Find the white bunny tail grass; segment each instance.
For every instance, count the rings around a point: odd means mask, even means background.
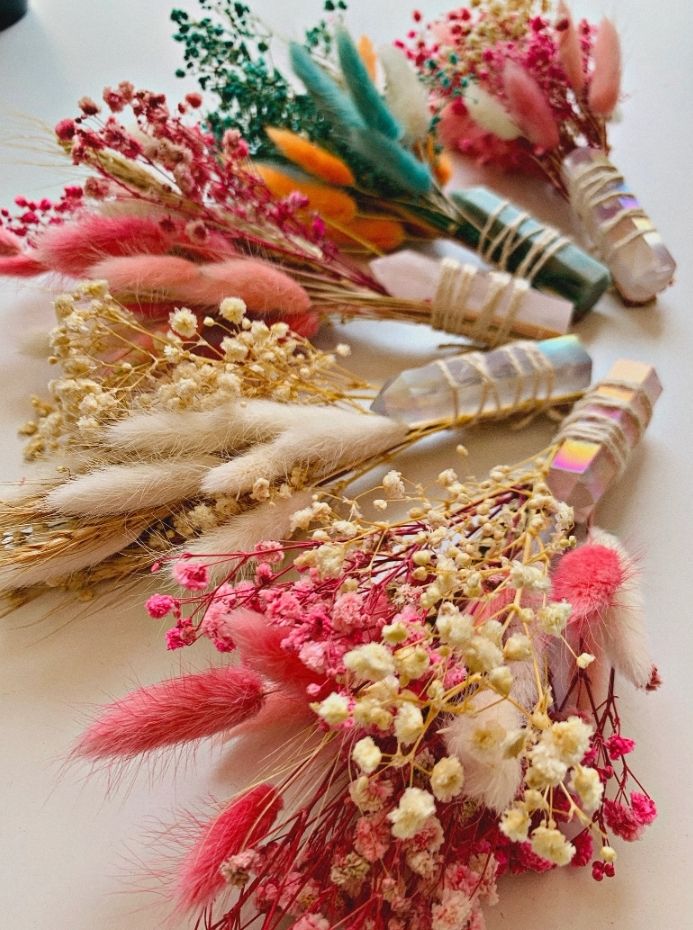
[[[603,646],[605,654],[617,671],[638,688],[646,688],[651,680],[654,667],[645,622],[644,602],[636,567],[632,558],[617,538],[595,526],[590,533],[590,541],[614,550],[619,556],[623,569],[623,580],[606,615],[602,628]]]
[[[396,119],[404,129],[404,137],[407,142],[413,142],[426,137],[431,123],[431,113],[429,108],[427,92],[411,64],[402,50],[392,45],[384,45],[377,52],[385,73],[386,83],[386,100],[389,108]]]
[[[203,481],[203,492],[210,494],[241,494],[250,491],[259,478],[271,482],[286,478],[296,466],[305,466],[312,480],[319,480],[341,469],[356,465],[386,451],[404,440],[408,431],[407,427],[384,417],[369,415],[327,407],[304,407],[292,405],[285,412],[293,418],[285,430],[272,441],[210,471]]]
[[[234,517],[224,524],[204,534],[185,546],[185,553],[206,565],[212,578],[216,580],[228,572],[228,553],[251,551],[258,542],[267,539],[281,540],[289,537],[291,530],[291,517],[296,511],[308,506],[312,500],[311,491],[300,491],[287,498],[277,498],[260,504],[256,507]]]
[[[123,452],[153,455],[213,453],[217,451],[242,447],[255,442],[267,440],[279,433],[295,415],[295,410],[303,411],[311,408],[259,399],[245,400],[240,399],[202,411],[163,411],[133,414],[108,427],[103,433],[103,442],[109,447]]]
[[[147,508],[158,507],[176,502],[197,493],[203,476],[219,460],[211,457],[161,461],[139,464],[126,464],[106,466],[67,481],[50,491],[42,500],[45,511],[71,516],[103,516],[111,514],[123,514]]]
[[[465,770],[464,790],[466,794],[498,812],[505,810],[514,799],[522,780],[522,768],[520,760],[509,752],[508,740],[512,740],[523,723],[521,716],[513,704],[490,691],[481,691],[471,699],[470,706],[475,712],[458,715],[443,732],[448,751],[459,759]],[[487,734],[488,738],[478,739],[483,734]],[[484,744],[488,748],[480,749],[480,744]]]

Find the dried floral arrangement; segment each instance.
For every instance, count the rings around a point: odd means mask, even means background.
[[[88,598],[96,585],[120,587],[143,571],[167,572],[146,606],[151,619],[167,621],[167,649],[181,650],[206,637],[231,662],[138,689],[105,708],[75,747],[74,757],[117,766],[216,736],[233,739],[228,756],[253,760],[251,775],[209,821],[199,820],[166,890],[177,916],[205,930],[291,925],[296,930],[482,930],[502,875],[588,866],[597,882],[615,875],[616,839],[637,840],[656,816],[656,805],[629,765],[635,742],[622,732],[618,700],[620,678],[645,691],[661,683],[649,652],[634,561],[615,537],[585,523],[647,429],[661,386],[652,366],[622,360],[573,407],[550,447],[519,466],[494,468],[484,481],[441,472],[437,497],[385,465],[393,454],[440,429],[518,414],[532,416],[579,397],[589,384],[591,361],[574,336],[528,344],[508,341],[517,333],[537,338],[566,331],[565,302],[527,290],[530,284],[554,290],[584,313],[610,283],[606,268],[556,233],[483,188],[444,194],[449,168],[438,139],[515,169],[542,170],[581,210],[622,291],[634,248],[658,252],[652,228],[632,236],[620,225],[645,219],[638,207],[621,203],[621,180],[607,163],[606,121],[618,97],[619,49],[612,25],[575,27],[565,6],[554,24],[545,2],[475,3],[411,34],[409,52],[353,41],[341,20],[345,2],[326,2],[327,17],[289,47],[293,78],[272,63],[272,34],[243,2],[200,0],[204,18],[174,12],[187,66],[220,106],[200,121],[200,93],[171,109],[165,97],[123,82],[55,127],[59,147],[89,177],[54,201],[17,198],[15,211],[0,210],[0,274],[96,279],[57,299],[50,359],[59,371],[26,427],[26,455],[49,469],[0,503],[0,589],[14,604],[56,586]],[[340,365],[349,348],[321,351],[308,340],[329,314],[426,322],[487,348],[402,372],[378,391]],[[442,235],[464,241],[502,271],[489,273],[401,253],[364,266],[339,249],[388,253],[407,239]],[[587,177],[576,153],[591,159]]]
[[[57,201],[16,198],[16,211],[0,210],[0,274],[30,277],[48,271],[73,278],[106,279],[114,296],[133,312],[151,321],[163,320],[182,303],[202,315],[215,312],[220,301],[231,295],[242,297],[250,315],[271,321],[284,317],[296,332],[313,335],[323,315],[331,314],[430,322],[485,345],[502,342],[515,333],[539,339],[566,331],[565,302],[544,294],[530,295],[509,277],[499,278],[474,271],[475,294],[466,297],[467,285],[457,291],[454,303],[444,299],[447,283],[441,272],[440,292],[424,299],[391,296],[373,275],[342,256],[331,235],[342,228],[341,221],[355,210],[350,196],[340,191],[330,195],[339,215],[296,188],[270,189],[258,166],[248,160],[248,145],[236,130],[227,130],[219,144],[200,126],[183,118],[200,105],[200,95],[192,94],[172,113],[163,95],[138,90],[125,81],[116,88],[106,88],[102,97],[109,115],[103,118],[98,104],[86,96],[80,102],[81,115],[56,125],[57,142],[74,164],[93,170],[83,185],[69,185]],[[137,127],[130,130],[116,114],[130,111]]]
[[[60,372],[49,384],[49,398],[32,398],[36,416],[23,427],[26,460],[45,465],[40,478],[26,477],[0,504],[3,546],[0,556],[0,590],[12,594],[13,605],[41,592],[47,584],[89,596],[99,583],[119,584],[173,551],[231,550],[274,532],[288,531],[290,516],[318,485],[331,485],[335,492],[400,450],[439,430],[517,415],[531,416],[574,401],[589,384],[591,361],[576,337],[511,344],[485,356],[474,352],[401,373],[406,382],[386,385],[379,393],[336,364],[350,349],[340,343],[333,354],[317,349],[282,322],[250,321],[241,298],[225,298],[216,315],[200,319],[188,308],[172,310],[166,327],[152,328],[109,295],[105,282],[89,282],[54,302],[58,324],[50,335],[50,360]],[[413,406],[411,390],[420,397]]]
[[[391,219],[406,224],[392,244],[406,234],[454,237],[478,251],[485,259],[573,302],[579,314],[591,307],[610,283],[606,269],[554,230],[550,230],[481,187],[446,196],[439,185],[448,178],[442,171],[437,142],[425,91],[402,51],[388,46],[376,53],[367,38],[357,46],[339,19],[324,20],[305,34],[304,43],[292,42],[289,47],[291,66],[306,92],[297,91],[294,80],[277,67],[270,54],[271,28],[260,22],[247,4],[214,0],[200,0],[205,15],[198,21],[185,11],[174,11],[178,39],[185,45],[186,71],[198,76],[202,89],[218,96],[218,111],[208,117],[215,132],[241,131],[255,157],[265,165],[260,169],[269,186],[282,193],[297,189],[305,193],[319,210],[336,195],[335,207],[347,193],[366,224],[361,228],[366,239]],[[376,84],[378,64],[386,72],[384,93]],[[326,9],[343,11],[346,4],[327,3]]]
[[[247,550],[176,560],[172,573],[184,589],[182,595],[154,594],[146,605],[152,618],[174,617],[167,645],[176,650],[208,636],[222,653],[237,652],[240,662],[137,690],[104,709],[82,738],[75,753],[87,759],[122,763],[221,733],[236,737],[230,751],[242,754],[249,739],[259,763],[246,783],[209,822],[200,821],[168,890],[179,917],[189,914],[191,925],[217,930],[258,924],[272,928],[287,919],[299,930],[343,925],[464,930],[484,928],[483,907],[497,902],[496,881],[506,873],[539,872],[562,866],[590,867],[596,881],[614,875],[617,853],[611,839],[637,840],[656,815],[655,804],[630,769],[633,741],[621,732],[614,672],[641,688],[653,689],[660,681],[648,653],[633,562],[615,538],[597,529],[576,549],[572,509],[554,498],[546,485],[548,459],[515,468],[497,467],[484,482],[461,481],[451,468],[439,475],[443,499],[433,499],[392,470],[367,499],[381,513],[396,503],[408,509],[403,520],[368,519],[365,498],[334,501],[318,497],[292,517],[291,527],[310,534],[294,541],[263,540]]]
[[[439,135],[446,145],[480,161],[512,171],[540,172],[570,202],[585,231],[612,273],[616,286],[627,302],[647,303],[671,283],[676,265],[651,221],[608,156],[607,124],[620,100],[621,56],[618,34],[612,22],[605,17],[597,27],[583,19],[576,25],[564,0],[516,0],[504,3],[485,0],[457,8],[425,25],[419,12],[406,43],[400,42],[429,88],[439,121]]]
[[[5,591],[54,584],[80,591],[102,580],[119,581],[151,564],[162,553],[200,538],[203,542],[252,538],[254,528],[285,523],[297,504],[289,499],[320,479],[382,452],[407,437],[407,426],[364,411],[359,402],[373,391],[336,363],[349,349],[339,345],[337,355],[320,351],[281,322],[271,324],[246,318],[244,301],[227,297],[216,316],[200,321],[188,308],[173,310],[167,326],[154,331],[112,298],[103,282],[91,282],[55,301],[58,324],[50,335],[51,359],[60,372],[50,384],[50,400],[34,398],[35,418],[24,426],[26,459],[45,462],[50,469],[45,478],[24,481],[0,509],[4,536],[0,564],[0,584]]]

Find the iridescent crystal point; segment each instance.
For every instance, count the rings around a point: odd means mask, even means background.
[[[423,366],[403,371],[385,384],[371,406],[372,410],[407,424],[412,428],[420,428],[443,422],[467,424],[478,420],[507,417],[520,412],[530,413],[543,407],[564,402],[580,394],[590,384],[592,361],[577,336],[567,335],[535,343],[527,341],[515,342],[485,354],[472,352],[438,360]]]
[[[576,406],[559,431],[559,445],[551,461],[546,481],[553,494],[574,508],[576,522],[581,523],[587,520],[597,504],[625,467],[628,457],[641,438],[651,418],[653,408],[662,391],[661,384],[654,368],[647,364],[621,359],[614,364],[606,379],[590,390]]]
[[[659,233],[633,193],[628,188],[622,176],[603,151],[586,147],[579,147],[569,154],[563,161],[563,175],[571,204],[590,238],[610,270],[616,287],[627,302],[637,304],[647,303],[672,283],[676,266]]]

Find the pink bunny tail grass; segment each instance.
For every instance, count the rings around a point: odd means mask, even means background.
[[[305,338],[310,339],[318,332],[321,324],[321,317],[316,311],[308,311],[307,312],[294,314],[287,319],[287,322],[295,333]]]
[[[151,295],[160,295],[164,298],[200,277],[197,265],[183,258],[174,256],[141,254],[126,256],[105,258],[90,266],[87,270],[90,277],[107,281],[110,289],[114,294]]]
[[[136,690],[108,706],[99,718],[93,722],[81,738],[74,751],[74,755],[94,760],[111,759],[129,760],[142,753],[201,739],[232,728],[254,716],[261,710],[265,699],[264,683],[254,671],[240,668],[227,667],[210,669],[204,672],[181,677]]]
[[[558,21],[556,27],[556,36],[559,58],[570,84],[574,91],[578,94],[582,91],[585,85],[586,79],[579,37],[568,6],[561,0],[558,5]]]
[[[132,255],[134,256],[109,258],[98,262],[88,269],[90,277],[107,279],[111,291],[116,295],[141,298],[146,302],[151,298],[159,298],[164,301],[180,301],[195,306],[217,306],[224,298],[234,296],[242,298],[252,313],[264,314],[276,311],[289,316],[307,314],[311,302],[305,290],[289,277],[268,263],[253,259],[229,259],[223,262],[199,265],[182,258],[171,256]]]
[[[518,170],[531,173],[538,173],[536,166],[528,156],[524,146],[520,145],[515,141],[505,141],[486,131],[476,124],[469,115],[463,101],[459,98],[445,106],[441,113],[441,118],[437,128],[439,137],[446,148],[451,151],[457,151],[483,165],[487,163],[495,164],[507,171]]]
[[[241,297],[252,312],[264,315],[276,311],[288,316],[306,313],[310,307],[310,299],[304,289],[286,274],[267,262],[255,259],[238,258],[200,266],[201,277],[191,286],[186,288],[185,298],[195,302],[218,304],[226,297],[233,296]]]
[[[322,680],[311,673],[299,659],[280,647],[285,635],[283,630],[269,625],[261,614],[245,609],[237,609],[225,616],[224,625],[236,645],[243,663],[261,675],[283,685],[303,689],[308,685]]]
[[[594,621],[603,618],[615,601],[618,591],[624,582],[626,569],[618,553],[612,548],[589,541],[561,557],[552,577],[553,590],[551,595],[555,601],[566,600],[572,605],[570,624],[582,634],[586,633]]]
[[[634,561],[616,538],[598,528],[594,528],[587,542],[561,558],[552,576],[552,595],[555,600],[567,600],[573,608],[569,623],[569,635],[587,643],[605,658],[636,687],[654,691],[660,682],[658,672],[651,659],[645,625],[642,594],[637,579]]]
[[[557,125],[548,102],[538,84],[521,65],[508,58],[503,71],[503,82],[510,114],[525,136],[534,145],[545,150],[550,150],[558,146],[560,139]]]
[[[68,223],[52,227],[43,234],[37,246],[37,254],[41,261],[53,270],[72,276],[81,276],[96,262],[107,256],[125,256],[146,253],[157,255],[165,253],[172,245],[171,236],[164,232],[159,222],[142,216],[104,216],[100,214],[86,213]]]
[[[24,246],[23,241],[16,235],[0,226],[0,256],[13,256],[22,252]]]
[[[203,827],[199,838],[183,862],[178,875],[177,903],[179,908],[184,911],[206,906],[225,886],[225,881],[219,869],[229,857],[255,845],[269,833],[282,807],[282,800],[276,789],[268,784],[262,784],[248,791],[236,799],[215,819]]]
[[[16,254],[5,256],[0,253],[0,275],[12,277],[32,277],[49,270],[31,254],[25,253]]]
[[[591,110],[598,115],[608,118],[615,108],[619,98],[621,78],[621,53],[619,37],[615,27],[608,18],[603,18],[599,26],[592,53],[594,68],[588,93],[588,102]]]

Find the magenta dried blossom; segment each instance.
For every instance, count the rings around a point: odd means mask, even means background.
[[[385,476],[375,510],[387,510],[389,500],[407,503],[409,516],[397,523],[366,519],[357,501],[342,502],[342,514],[320,498],[292,518],[295,531],[318,525],[305,540],[265,541],[248,551],[181,559],[176,572],[185,589],[179,598],[148,602],[154,618],[169,611],[176,621],[167,637],[180,648],[205,635],[223,652],[238,650],[240,663],[266,679],[266,689],[284,696],[272,705],[273,722],[291,729],[297,721],[297,699],[314,718],[308,741],[304,727],[263,777],[285,801],[285,811],[264,836],[235,849],[220,866],[225,883],[214,881],[205,897],[204,925],[215,930],[240,927],[253,917],[267,929],[288,918],[299,928],[336,926],[347,919],[359,926],[472,930],[484,926],[482,907],[497,901],[496,880],[504,874],[590,864],[598,881],[615,873],[611,835],[635,840],[655,815],[655,805],[632,778],[628,762],[634,743],[621,733],[613,686],[604,705],[583,708],[570,689],[559,706],[554,697],[555,662],[564,662],[580,688],[589,688],[588,662],[571,648],[567,630],[573,606],[551,592],[553,563],[574,545],[572,512],[548,493],[542,463],[516,469],[496,468],[484,483],[461,482],[451,469],[441,474],[442,500],[430,501],[394,471]],[[221,583],[200,592],[205,572],[227,566]]]
[[[608,267],[617,288],[626,303],[646,303],[671,284],[676,265],[648,215],[608,157],[607,121],[612,117],[620,95],[621,55],[618,33],[608,18],[595,27],[586,20],[575,23],[565,3],[559,2],[555,11],[547,0],[519,0],[509,3],[481,0],[409,32],[409,54],[430,89],[432,103],[438,114],[440,136],[446,145],[478,160],[511,171],[541,172],[569,202],[598,255]]]
[[[113,292],[134,310],[163,316],[181,301],[204,308],[218,304],[226,296],[243,296],[252,312],[284,314],[306,332],[316,321],[308,313],[309,298],[299,285],[304,284],[316,306],[346,303],[349,292],[365,288],[376,300],[384,294],[376,281],[340,256],[320,218],[306,209],[308,200],[297,191],[283,197],[274,196],[247,158],[247,146],[237,132],[229,130],[219,145],[198,124],[185,118],[192,106],[188,98],[172,112],[164,96],[123,83],[103,93],[107,114],[91,99],[80,100],[80,115],[56,125],[57,141],[76,165],[85,165],[94,172],[82,186],[71,185],[57,202],[17,199],[18,212],[2,211],[3,240],[0,244],[0,273],[29,275],[52,270],[65,274],[114,277]],[[247,287],[254,285],[255,297],[234,291],[248,256],[256,256],[254,266],[248,265]],[[128,128],[120,114],[128,110],[136,128]],[[281,275],[280,268],[290,271],[294,282]],[[137,258],[150,260],[145,273]],[[276,268],[258,260],[259,255],[272,261]]]
[[[440,132],[448,145],[480,160],[513,169],[541,170],[562,193],[566,191],[559,171],[562,158],[580,144],[608,151],[605,124],[617,102],[620,84],[620,60],[617,35],[610,21],[604,20],[598,29],[583,19],[576,26],[565,4],[560,3],[554,16],[546,0],[523,0],[506,4],[483,2],[451,11],[443,17],[411,30],[408,40],[408,53],[430,88],[440,119]],[[592,104],[596,95],[601,105]]]

